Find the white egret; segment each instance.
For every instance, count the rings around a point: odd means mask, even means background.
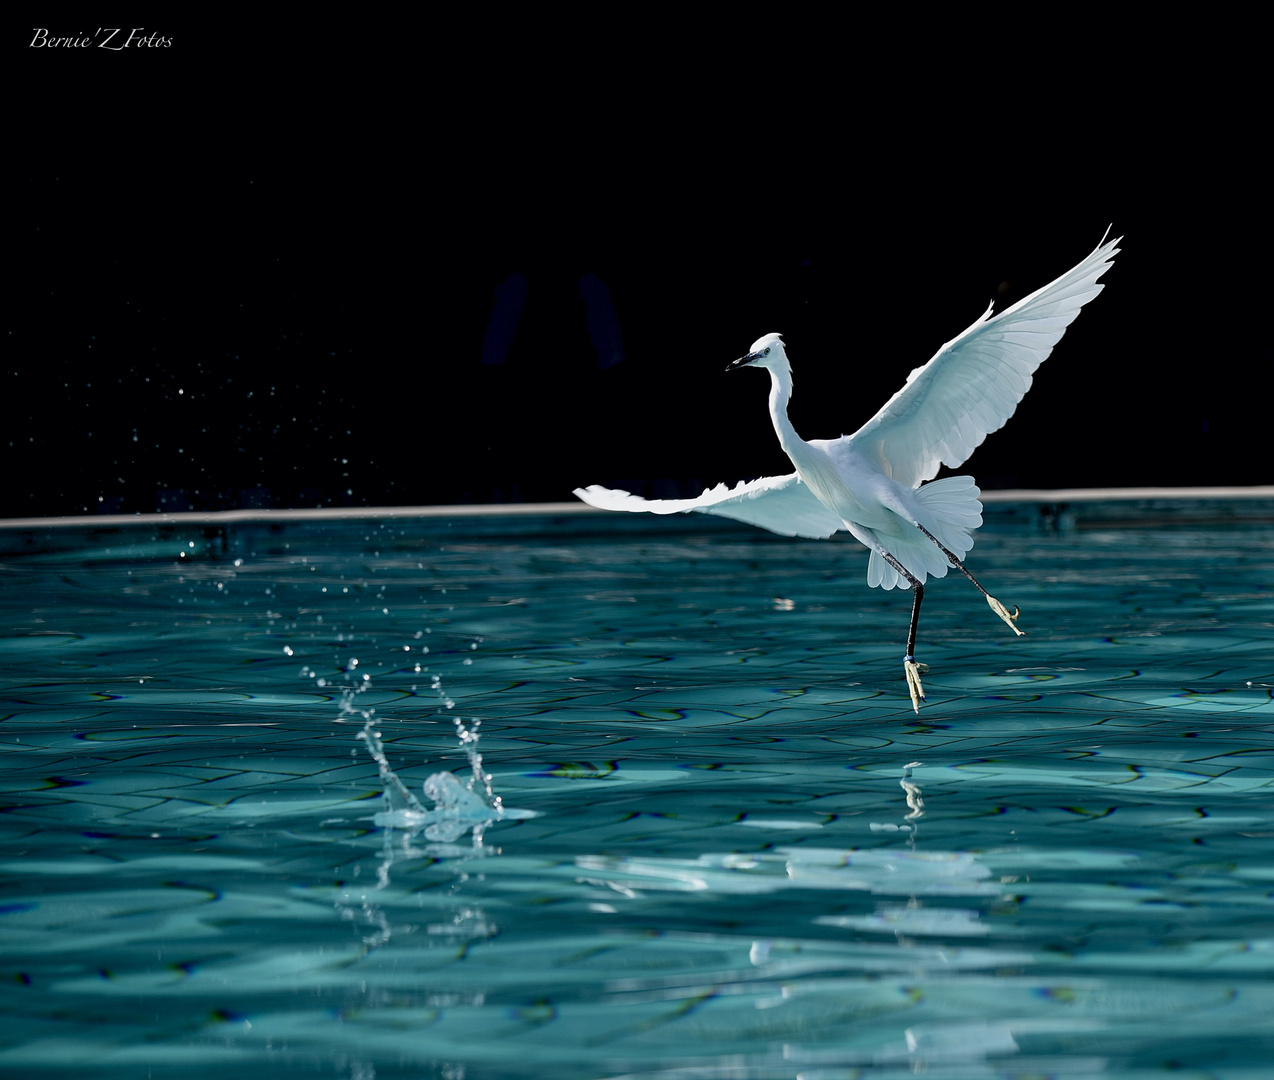
[[[953,469],[963,464],[989,433],[1003,426],[1031,385],[1033,372],[1047,357],[1082,307],[1103,289],[1096,281],[1109,267],[1121,238],[1104,241],[1090,255],[1060,277],[991,318],[993,304],[964,332],[942,346],[927,364],[911,371],[904,386],[856,433],[836,439],[805,441],[797,435],[786,413],[793,383],[785,345],[778,333],[764,335],[726,369],[761,366],[770,373],[769,409],[778,440],[795,467],[795,473],[706,490],[696,499],[646,500],[623,491],[593,486],[573,492],[586,503],[605,509],[665,514],[696,511],[745,521],[784,535],[824,539],[844,529],[869,549],[867,585],[914,590],[904,669],[914,711],[925,696],[920,677],[928,669],[913,656],[926,576],[943,577],[954,566],[978,588],[994,612],[1019,636],[1017,607],[1011,613],[979,584],[961,561],[973,545],[972,532],[982,524],[980,492],[971,476],[952,476],[929,483],[943,464]]]

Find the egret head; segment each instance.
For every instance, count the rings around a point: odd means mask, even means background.
[[[730,363],[726,370],[730,371],[747,366],[757,366],[769,368],[787,364],[784,344],[779,333],[770,333],[763,336],[753,343],[747,354]]]

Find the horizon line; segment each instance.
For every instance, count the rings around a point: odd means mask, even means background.
[[[578,502],[545,502],[391,507],[335,508],[248,509],[120,514],[96,514],[0,519],[0,529],[24,529],[94,525],[99,526],[149,524],[214,524],[218,523],[357,519],[362,518],[425,518],[517,515],[604,514],[613,512]],[[1034,502],[1038,503],[1116,501],[1156,499],[1212,499],[1216,500],[1274,498],[1274,485],[1251,486],[1012,489],[980,492],[981,503]]]

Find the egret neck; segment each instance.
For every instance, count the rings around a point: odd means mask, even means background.
[[[781,446],[792,462],[802,481],[822,502],[840,516],[844,514],[846,505],[857,505],[857,501],[838,476],[825,451],[813,446],[798,435],[788,415],[788,404],[792,394],[793,384],[790,363],[779,342],[776,356],[770,356],[764,366],[768,369],[771,379],[769,406],[772,422]]]
[[[799,460],[806,445],[796,432],[789,418],[787,410],[793,386],[790,363],[783,353],[778,361],[767,365],[771,379],[771,387],[769,397],[769,408],[774,428],[783,449],[799,468]]]

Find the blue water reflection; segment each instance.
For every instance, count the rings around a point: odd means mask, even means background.
[[[930,590],[922,633],[929,705],[913,716],[899,666],[909,597],[865,589],[865,553],[850,543],[786,541],[721,523],[583,518],[128,529],[3,536],[3,814],[0,818],[1,1067],[24,1075],[530,1078],[775,1078],[1265,1076],[1274,1057],[1274,589],[1274,545],[1258,506],[1244,524],[1128,507],[1057,531],[1038,530],[1027,507],[991,514],[970,561],[1004,600],[1022,606],[1026,639],[1007,634],[973,590],[950,578]]]

